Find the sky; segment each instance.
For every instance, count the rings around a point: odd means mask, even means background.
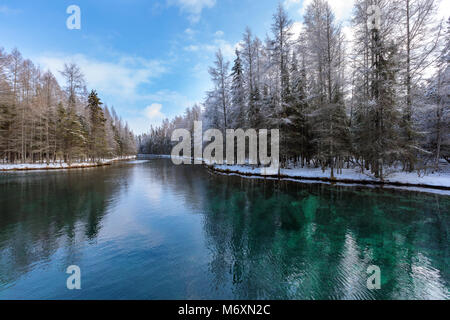
[[[9,51],[17,47],[21,53],[43,69],[52,71],[60,83],[64,83],[60,73],[65,63],[74,62],[80,66],[85,76],[88,88],[97,90],[103,102],[114,109],[131,127],[138,134],[147,132],[151,125],[159,125],[164,118],[171,118],[183,113],[186,108],[203,101],[206,91],[212,88],[207,69],[213,63],[215,52],[220,48],[228,60],[234,60],[234,52],[246,27],[250,27],[255,35],[263,39],[270,30],[272,16],[278,4],[277,0],[85,0],[0,0],[0,46]],[[294,22],[294,31],[299,33],[305,6],[313,0],[282,0],[283,4]],[[331,4],[339,20],[345,25],[350,16],[354,0],[332,0]],[[69,30],[65,24],[70,15],[66,11],[70,5],[77,5],[81,11],[81,30]]]

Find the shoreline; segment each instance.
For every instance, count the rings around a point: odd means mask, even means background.
[[[306,181],[321,183],[355,185],[355,184],[367,186],[378,186],[414,188],[432,189],[433,190],[450,191],[450,186],[432,185],[421,183],[408,183],[392,181],[386,181],[361,179],[337,178],[333,179],[324,177],[319,177],[279,174],[281,175],[265,176],[257,172],[253,172],[234,170],[218,168],[219,167],[204,164],[204,165],[211,173],[226,175],[236,175],[245,178],[254,178],[276,180],[292,181],[300,183]]]
[[[136,159],[136,156],[128,156],[128,157],[108,159],[101,163],[75,163],[69,166],[67,163],[52,163],[49,165],[45,164],[33,164],[29,163],[23,164],[0,164],[0,172],[12,172],[35,171],[42,171],[61,170],[82,169],[102,167],[111,165],[115,162],[126,161]]]
[[[308,182],[315,183],[320,183],[350,185],[356,185],[365,186],[398,188],[406,190],[420,189],[420,191],[444,191],[444,194],[450,195],[450,172],[448,169],[442,174],[435,177],[428,175],[424,177],[419,177],[414,173],[409,177],[403,178],[407,182],[397,181],[391,181],[387,180],[383,181],[377,180],[373,177],[360,175],[359,178],[351,178],[338,176],[334,179],[318,174],[314,175],[314,169],[310,168],[302,171],[310,173],[309,176],[298,174],[294,174],[296,169],[281,169],[292,174],[287,174],[281,173],[280,175],[268,176],[261,175],[257,169],[252,169],[249,167],[243,167],[237,168],[234,165],[235,170],[228,168],[224,169],[225,165],[220,166],[214,165],[209,165],[204,163],[203,165],[206,169],[214,174],[231,175],[239,176],[245,178],[253,178],[273,180],[281,180],[302,183]],[[136,157],[136,159],[146,160],[165,159],[170,159],[171,155],[145,155],[141,154]],[[422,181],[431,179],[441,179],[443,184],[431,184]],[[420,182],[408,182],[408,180],[415,180]]]

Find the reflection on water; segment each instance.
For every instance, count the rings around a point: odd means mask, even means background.
[[[210,189],[209,204],[206,229],[211,241],[213,256],[211,270],[217,277],[217,287],[221,285],[228,270],[235,295],[241,298],[268,298],[293,299],[297,298],[326,299],[417,298],[446,298],[448,288],[448,253],[447,230],[448,215],[440,210],[440,206],[449,208],[449,199],[436,196],[402,193],[398,194],[363,189],[359,190],[321,185],[302,185],[281,182],[265,184],[257,181],[245,183],[239,180],[229,180]],[[366,270],[369,265],[379,265],[382,271],[382,291],[368,291]]]
[[[205,298],[248,299],[448,299],[449,277],[448,225],[450,200],[448,196],[411,192],[273,181],[254,180],[212,175],[199,166],[173,166],[169,160],[154,160],[86,170],[0,174],[0,299],[201,299]],[[66,290],[66,268],[74,263],[82,269],[82,291]],[[382,274],[382,290],[368,291],[366,269],[371,265],[380,266]]]
[[[40,174],[31,173],[2,176],[0,182],[0,205],[1,209],[0,230],[1,271],[0,276],[2,283],[13,281],[30,270],[34,264],[42,260],[50,260],[59,247],[65,247],[70,255],[65,258],[70,261],[72,256],[77,255],[77,243],[85,241],[94,241],[98,234],[99,228],[107,206],[117,191],[126,189],[126,181],[122,186],[120,181],[105,181],[105,172],[102,170],[90,171],[90,177],[101,183],[92,183],[79,171],[75,171],[65,174],[58,173]]]

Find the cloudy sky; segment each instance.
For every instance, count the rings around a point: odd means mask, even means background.
[[[203,100],[205,91],[211,86],[207,70],[214,58],[214,52],[220,47],[226,58],[233,60],[234,50],[241,38],[246,26],[263,39],[270,30],[271,18],[278,4],[276,0],[67,0],[0,0],[0,46],[9,51],[16,46],[26,57],[46,69],[50,69],[62,83],[59,72],[66,62],[74,62],[81,66],[90,89],[96,89],[105,103],[115,108],[137,133],[146,132],[151,124],[158,124],[165,117],[171,118],[183,112],[185,108]],[[299,32],[305,5],[311,0],[283,0],[284,4],[295,23],[295,30]],[[69,30],[65,27],[68,15],[65,10],[71,5],[78,5],[81,9],[81,30]],[[350,16],[353,0],[332,0],[331,4],[338,18],[345,22]]]

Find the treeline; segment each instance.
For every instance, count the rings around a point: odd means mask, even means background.
[[[271,34],[263,41],[253,35],[250,29],[246,30],[231,66],[218,51],[215,62],[209,71],[215,87],[207,93],[201,116],[198,111],[193,118],[191,109],[185,116],[163,124],[141,139],[141,150],[159,153],[170,153],[170,131],[180,124],[190,129],[194,118],[204,120],[204,129],[217,128],[224,130],[229,128],[280,129],[281,139],[280,152],[282,165],[312,165],[316,167],[331,168],[332,174],[346,166],[359,166],[362,171],[369,170],[375,177],[383,178],[386,168],[401,166],[406,171],[420,170],[426,166],[438,166],[439,160],[450,158],[449,113],[450,75],[450,20],[445,23],[437,19],[438,2],[434,0],[357,0],[354,8],[351,29],[354,39],[347,39],[328,2],[324,0],[315,0],[306,8],[301,35],[294,37],[292,32],[293,22],[280,4],[273,18]],[[380,25],[369,24],[373,16],[368,9],[372,5],[379,6],[381,14]]]
[[[165,155],[169,155],[174,145],[171,141],[171,137],[174,130],[179,129],[186,129],[193,133],[194,131],[194,122],[202,120],[202,108],[196,104],[193,107],[186,110],[184,115],[175,117],[172,121],[165,119],[160,127],[151,127],[148,133],[138,136],[138,143],[139,153],[144,154]]]
[[[0,47],[0,161],[10,163],[23,163],[30,162],[49,163],[59,161],[70,163],[74,161],[97,161],[101,159],[136,154],[136,142],[133,133],[114,111],[103,105],[95,91],[87,92],[84,77],[79,67],[75,64],[66,64],[61,72],[66,82],[63,89],[58,83],[54,75],[49,71],[43,71],[29,60],[23,58],[19,51],[15,49],[9,54]]]

